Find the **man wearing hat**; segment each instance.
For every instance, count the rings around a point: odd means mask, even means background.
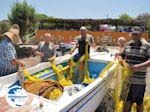
[[[141,33],[142,31],[140,27],[133,27],[132,29],[131,36],[132,40],[128,42],[127,43],[124,48],[123,52],[122,53],[122,58],[126,60],[126,61],[130,66],[134,66],[135,64],[139,64],[144,62],[150,59],[150,44],[147,42],[142,38],[141,37],[142,33]],[[140,69],[136,71],[133,71],[131,75],[130,75],[128,80],[130,87],[129,85],[129,90],[124,107],[124,111],[122,112],[130,112],[132,107],[133,103],[136,103],[136,106],[137,112],[143,112],[143,100],[145,91],[146,83],[145,81],[146,69]]]
[[[78,46],[78,52],[74,57],[74,61],[77,62],[81,56],[83,56],[85,54],[85,50],[87,42],[91,45],[88,46],[88,52],[90,52],[90,46],[95,47],[95,44],[94,39],[92,35],[87,34],[87,28],[84,26],[83,25],[80,29],[80,35],[76,37],[75,41],[76,39],[76,45],[70,52],[71,55]]]
[[[18,25],[17,24],[13,24],[15,25],[12,25],[8,32],[4,33],[1,37],[0,35],[0,77],[3,76],[8,75],[12,73],[17,72],[19,64],[21,66],[25,65],[23,63],[18,60],[17,61],[17,56],[16,51],[13,45],[14,44],[15,44],[19,43],[20,39],[19,38],[19,33],[20,29]]]

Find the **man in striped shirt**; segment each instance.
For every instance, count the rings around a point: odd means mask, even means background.
[[[125,59],[130,66],[134,66],[133,65],[142,63],[150,59],[150,44],[147,42],[142,38],[141,37],[141,31],[142,31],[140,27],[133,27],[132,30],[131,34],[132,40],[126,44],[124,49],[122,53],[122,58]],[[136,110],[137,108],[137,112],[143,112],[143,100],[145,91],[146,83],[145,81],[146,69],[140,69],[138,70],[133,72],[131,76],[126,80],[129,80],[129,83],[130,85],[128,94],[124,108],[124,111],[122,112],[130,112],[132,107],[133,103],[136,103],[137,105]]]
[[[23,66],[24,64],[18,60],[17,61],[17,56],[16,51],[13,45],[14,42],[18,42],[16,41],[20,39],[18,38],[19,34],[19,26],[16,24],[12,25],[12,26],[8,32],[4,33],[4,35],[0,36],[0,77],[3,76],[5,76],[15,72],[17,72],[18,68],[19,65]]]

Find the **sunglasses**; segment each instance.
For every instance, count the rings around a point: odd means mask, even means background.
[[[140,35],[139,34],[139,33],[130,33],[134,36]]]

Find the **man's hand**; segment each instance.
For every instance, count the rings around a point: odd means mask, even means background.
[[[23,62],[17,59],[13,59],[11,62],[12,62],[12,64],[18,65],[22,67],[26,66],[25,65]]]
[[[72,50],[68,53],[71,55],[74,51]]]
[[[76,43],[76,45],[71,49],[69,53],[70,55],[74,52],[78,45],[78,43]]]
[[[26,66],[25,65],[23,62],[19,61],[18,60],[18,65],[22,67]]]
[[[44,53],[37,51],[36,50],[35,55],[37,55],[41,57],[45,56],[44,55]]]
[[[54,60],[55,60],[56,57],[54,56],[48,59],[49,61]]]
[[[89,40],[87,39],[84,41],[88,44],[90,44]]]
[[[140,65],[138,64],[134,65],[130,68],[134,71],[138,71],[140,69]]]
[[[39,51],[39,56],[43,57],[44,55],[44,53],[40,52]]]

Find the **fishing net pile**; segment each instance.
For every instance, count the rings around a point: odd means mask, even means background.
[[[61,86],[58,82],[49,80],[43,80],[39,81],[25,81],[23,87],[24,85],[25,90],[36,95],[38,95],[51,100],[54,100],[61,96],[61,95],[63,92],[63,86]]]
[[[115,65],[114,69],[112,71],[114,75],[113,76],[112,81],[109,86],[113,83],[114,86],[110,87],[107,88],[109,88],[104,98],[99,107],[96,111],[97,112],[106,112],[104,111],[111,112],[122,112],[123,107],[123,103],[126,99],[128,92],[129,88],[128,84],[128,80],[127,80],[130,75],[131,75],[132,71],[130,69],[128,64],[124,61],[123,60],[121,61],[115,60],[117,61],[111,62],[110,61],[102,71],[100,74],[100,77],[103,78],[107,73],[113,65]]]

